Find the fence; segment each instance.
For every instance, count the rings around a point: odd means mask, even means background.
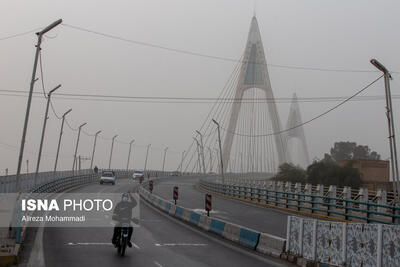
[[[324,193],[324,186],[318,185],[316,191],[312,191],[311,185],[305,189],[306,193],[302,193],[298,184],[293,192],[291,186],[284,187],[282,183],[278,183],[270,182],[274,187],[265,188],[260,186],[254,187],[244,185],[215,183],[205,179],[201,179],[200,184],[204,189],[222,194],[239,199],[248,200],[272,206],[279,207],[301,212],[339,218],[345,220],[361,221],[369,223],[374,222],[390,224],[399,224],[400,220],[400,206],[388,205],[383,197],[376,199],[377,203],[369,201],[367,192],[360,190],[360,196],[353,200],[350,190],[337,197],[337,192],[334,186],[329,187],[327,193]]]
[[[288,216],[287,233],[286,252],[293,255],[315,262],[325,263],[336,266],[361,266],[365,267],[372,266],[384,266],[391,267],[400,266],[400,227],[392,225],[374,224],[350,223],[333,222]]]

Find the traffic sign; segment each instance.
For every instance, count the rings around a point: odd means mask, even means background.
[[[175,204],[176,206],[176,202],[178,198],[178,186],[174,186],[173,191],[173,198],[175,202]]]
[[[205,209],[207,212],[207,216],[209,216],[209,212],[211,211],[212,207],[212,198],[211,194],[206,194],[205,197]]]

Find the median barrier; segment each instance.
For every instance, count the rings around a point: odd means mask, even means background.
[[[286,240],[275,236],[253,230],[246,227],[231,223],[223,220],[210,217],[196,212],[190,209],[175,205],[171,202],[165,200],[153,194],[149,194],[145,189],[141,188],[139,191],[141,197],[160,210],[166,212],[166,213],[188,223],[196,226],[204,230],[215,234],[223,238],[231,241],[244,247],[260,252],[260,253],[279,258],[283,255]]]
[[[225,223],[225,226],[223,231],[222,234],[223,237],[236,243],[240,242],[239,241],[240,232],[241,228],[239,225],[229,223]]]
[[[286,243],[286,239],[285,239],[265,233],[260,233],[258,244],[256,247],[256,250],[261,253],[276,257],[280,257],[280,256],[285,249]]]

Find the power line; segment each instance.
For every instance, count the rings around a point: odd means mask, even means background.
[[[246,61],[240,60],[242,59],[237,59],[200,53],[187,50],[174,48],[141,41],[130,39],[123,37],[110,34],[89,29],[82,27],[64,23],[62,25],[69,28],[93,34],[104,37],[134,44],[168,51],[183,54],[217,60],[239,63],[249,63],[262,65],[266,65],[271,67],[288,69],[303,70],[313,71],[332,72],[370,73],[374,73],[379,71],[371,70],[342,69],[328,68],[309,67],[303,66],[295,66],[279,64],[268,64],[256,62]],[[393,71],[393,73],[400,73],[397,71]]]
[[[33,29],[29,31],[19,33],[8,36],[2,37],[0,37],[0,41],[1,41],[13,38],[18,37],[29,34],[33,32],[35,32],[42,29],[44,27],[40,27]]]
[[[263,98],[245,98],[241,99],[229,98],[193,97],[169,97],[157,96],[153,97],[141,96],[109,95],[91,94],[54,93],[53,97],[57,99],[73,100],[92,101],[117,102],[123,102],[162,103],[214,103],[214,101],[219,101],[219,103],[232,103],[236,102],[249,103],[292,103],[292,97]],[[344,100],[348,98],[348,96],[330,96],[326,97],[301,97],[297,99],[297,102],[335,102]],[[385,95],[372,95],[368,96],[358,96],[350,100],[354,101],[361,101],[380,100],[385,99]],[[19,90],[0,90],[0,92],[6,92],[0,95],[7,96],[26,97],[27,91]],[[393,95],[393,99],[399,99],[400,95]],[[37,92],[33,92],[33,94],[42,94]],[[68,97],[62,97],[64,96],[70,96]],[[115,99],[108,99],[113,98]],[[169,101],[162,101],[167,100]]]
[[[332,111],[336,109],[361,93],[371,86],[383,77],[383,75],[382,75],[376,79],[351,96],[346,99],[342,101],[338,104],[322,113],[314,117],[313,118],[302,123],[290,128],[276,132],[267,134],[254,135],[250,135],[238,133],[229,130],[224,127],[221,126],[221,129],[231,134],[239,136],[252,137],[263,137],[276,135],[284,133],[300,127],[305,125],[324,116]]]

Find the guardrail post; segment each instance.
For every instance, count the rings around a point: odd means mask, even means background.
[[[359,201],[364,202],[368,202],[368,189],[366,188],[360,188],[359,191],[360,198]],[[364,210],[368,209],[367,205],[364,205],[360,204],[359,207],[360,210]]]
[[[308,203],[305,205],[303,206],[311,206],[311,213],[315,212],[313,211],[314,205],[312,202],[314,201],[312,197],[312,185],[310,184],[305,184],[304,190],[304,194],[308,195],[305,197],[305,201],[310,202],[312,203]]]
[[[300,211],[300,207],[302,203],[301,201],[303,197],[299,196],[298,194],[302,193],[301,192],[301,183],[296,183],[294,188],[294,192],[297,194],[293,196],[295,197],[293,198],[297,199],[297,210]]]
[[[331,211],[335,209],[335,206],[332,205],[336,205],[336,200],[331,198],[335,198],[337,197],[336,190],[337,189],[336,186],[332,185],[331,184],[328,190],[328,196],[330,197],[328,203],[327,216],[329,216],[331,215]]]
[[[276,204],[278,207],[280,203],[281,205],[282,195],[283,189],[283,185],[281,181],[278,181],[276,185],[276,191],[278,191],[278,193],[276,195]]]
[[[376,196],[378,200],[378,204],[383,205],[387,205],[387,194],[386,190],[382,189],[378,189],[377,194]],[[382,207],[378,207],[378,212],[386,213],[386,208]]]
[[[350,200],[352,199],[351,192],[351,187],[345,186],[343,189],[342,196],[343,194],[343,204],[345,215],[345,220],[349,220],[349,216],[351,213],[351,209],[348,209],[352,207],[352,203],[345,200]]]
[[[315,193],[316,197],[314,197],[314,202],[320,203],[317,205],[315,205],[316,207],[320,209],[322,208],[324,203],[323,204],[324,200],[322,197],[324,194],[324,186],[320,184],[318,184],[316,188],[316,192]]]
[[[286,182],[285,185],[284,190],[286,193],[285,195],[284,193],[285,201],[284,199],[285,206],[286,208],[290,207],[287,205],[290,204],[289,201],[290,198],[292,198],[291,196],[293,195],[287,193],[291,193],[291,182]]]

